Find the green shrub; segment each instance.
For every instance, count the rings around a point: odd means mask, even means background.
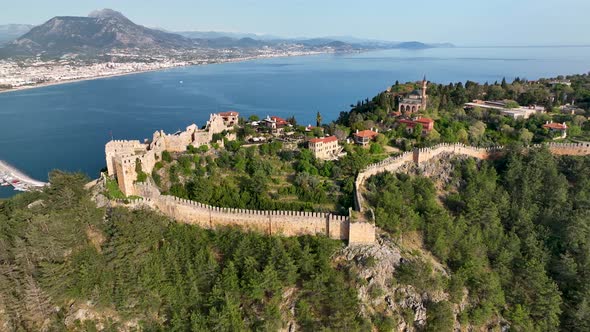
[[[172,161],[172,157],[170,153],[166,150],[162,152],[162,160],[168,163],[170,163]]]

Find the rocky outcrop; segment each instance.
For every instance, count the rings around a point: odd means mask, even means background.
[[[123,320],[115,310],[98,310],[91,301],[84,303],[80,303],[72,302],[67,311],[63,313],[64,317],[64,325],[70,330],[77,330],[76,326],[80,324],[84,325],[84,322],[91,321],[98,331],[103,331],[109,325],[116,322],[118,331],[126,332],[129,331],[136,331],[139,326],[139,319],[133,318],[130,320]]]
[[[375,245],[364,245],[350,246],[342,250],[335,259],[339,263],[353,268],[357,273],[360,279],[358,287],[359,298],[362,304],[361,310],[363,315],[370,317],[380,314],[391,317],[397,321],[397,331],[414,331],[419,330],[425,326],[427,317],[427,303],[448,300],[448,294],[441,291],[425,292],[419,292],[414,286],[395,283],[395,277],[396,269],[409,260],[418,258],[405,255],[388,237],[381,237]]]
[[[410,163],[405,164],[399,168],[397,172],[415,176],[424,176],[430,178],[435,185],[436,188],[439,193],[449,190],[448,186],[452,184],[453,178],[453,174],[458,164],[468,159],[474,159],[476,163],[480,164],[482,160],[475,159],[469,156],[450,153],[444,153],[439,155],[438,155],[432,159],[427,163],[418,164]]]

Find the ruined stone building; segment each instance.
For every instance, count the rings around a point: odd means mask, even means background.
[[[182,152],[186,151],[189,145],[196,147],[210,144],[215,134],[219,134],[225,131],[231,130],[238,119],[238,113],[233,112],[232,119],[225,120],[220,114],[212,114],[204,129],[200,129],[194,124],[187,127],[185,131],[181,131],[171,134],[167,134],[161,130],[154,133],[151,141],[147,141],[143,143],[138,140],[114,140],[107,143],[105,147],[106,163],[109,176],[116,176],[119,187],[123,193],[127,196],[135,195],[134,183],[137,179],[138,172],[139,170],[150,175],[156,163],[162,158],[163,151],[174,152]],[[233,138],[231,134],[227,138]]]
[[[231,126],[239,124],[238,123],[239,117],[239,113],[234,111],[230,111],[228,112],[222,112],[218,114],[222,117],[222,118],[224,122],[227,126]]]

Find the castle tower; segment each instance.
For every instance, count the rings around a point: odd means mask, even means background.
[[[427,95],[427,87],[428,81],[426,80],[426,76],[424,76],[422,81],[421,96],[421,109],[424,110],[426,109]]]

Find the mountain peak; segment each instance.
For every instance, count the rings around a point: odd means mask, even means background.
[[[105,8],[106,9],[92,11],[88,16],[92,18],[104,18],[102,19],[110,18],[114,18],[128,20],[123,14],[117,11],[111,9]]]
[[[113,49],[125,48],[158,49],[178,49],[192,47],[193,43],[190,39],[174,34],[151,29],[135,24],[120,13],[111,9],[95,10],[86,17],[63,16],[55,17],[41,25],[34,28],[9,44],[4,48],[6,54],[25,55],[44,53],[48,55],[56,55],[60,56],[67,53],[84,53],[107,52]]]

